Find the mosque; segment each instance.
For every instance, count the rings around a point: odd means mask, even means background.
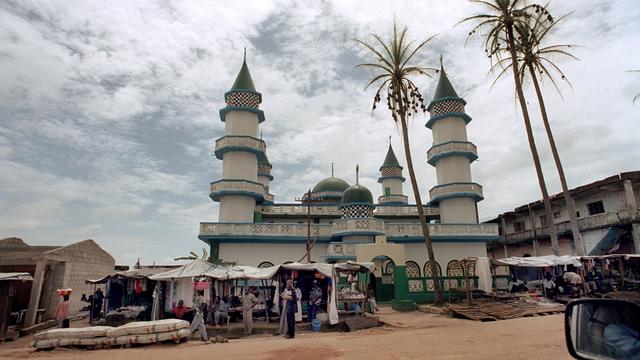
[[[241,69],[231,89],[225,95],[226,106],[220,110],[220,118],[225,124],[225,135],[215,141],[215,157],[222,162],[222,179],[212,182],[209,197],[220,205],[218,222],[200,222],[199,239],[210,245],[212,258],[244,265],[263,267],[289,262],[310,260],[318,262],[371,261],[376,263],[376,292],[380,302],[399,296],[397,274],[405,275],[408,292],[423,293],[433,289],[433,284],[428,281],[410,280],[432,276],[416,207],[404,193],[403,169],[390,144],[385,158],[381,160],[379,183],[383,193],[375,202],[370,190],[359,183],[357,169],[351,183],[333,175],[318,182],[309,193],[303,195],[295,203],[276,203],[270,189],[272,166],[267,156],[266,145],[259,135],[265,115],[259,108],[263,95],[256,91],[245,57]],[[453,278],[464,276],[464,271],[474,272],[473,268],[465,270],[460,259],[487,255],[486,241],[499,239],[497,224],[478,224],[477,202],[483,199],[482,186],[472,181],[471,164],[478,158],[476,145],[468,141],[466,126],[472,119],[465,112],[466,102],[457,94],[442,67],[433,99],[427,109],[431,115],[425,126],[432,131],[434,144],[427,152],[427,162],[436,168],[437,185],[429,190],[430,201],[424,207],[432,238],[439,275]],[[308,242],[311,248],[307,257]]]

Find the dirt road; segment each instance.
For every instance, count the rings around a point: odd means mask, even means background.
[[[564,342],[562,315],[524,318],[494,322],[475,322],[416,312],[408,313],[396,313],[390,312],[381,316],[389,326],[350,333],[303,333],[293,340],[270,336],[258,336],[232,341],[226,344],[205,344],[198,341],[193,341],[179,345],[161,345],[128,349],[116,349],[89,351],[74,349],[62,349],[45,352],[36,352],[28,348],[27,340],[0,345],[0,358],[79,359],[113,360],[118,359],[152,360],[163,359],[204,359],[208,358],[225,359],[276,360],[296,359],[301,360],[348,359],[492,359],[571,359],[566,350]]]

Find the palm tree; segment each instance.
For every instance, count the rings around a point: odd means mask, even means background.
[[[553,76],[557,76],[571,85],[564,73],[551,59],[557,57],[566,57],[577,60],[575,56],[568,52],[571,47],[576,45],[562,44],[545,46],[541,47],[541,43],[553,28],[568,15],[563,16],[556,20],[552,18],[545,7],[534,7],[534,12],[528,21],[521,23],[516,27],[518,34],[518,45],[516,49],[522,56],[523,64],[527,68],[534,86],[544,125],[550,145],[562,188],[566,206],[568,210],[574,243],[578,255],[585,255],[585,248],[578,224],[576,214],[575,203],[569,192],[564,171],[549,121],[547,111],[537,76],[538,72],[543,77],[548,78],[561,96],[559,88]],[[527,72],[520,70],[521,77]]]
[[[525,21],[519,22],[515,25],[516,34],[516,52],[518,56],[518,71],[521,83],[530,80],[533,84],[539,104],[543,122],[560,180],[567,208],[575,246],[578,255],[585,255],[584,245],[577,221],[575,204],[569,192],[564,171],[549,121],[547,111],[540,87],[538,75],[551,81],[558,93],[562,97],[560,89],[556,81],[556,75],[571,85],[567,78],[560,68],[556,65],[552,59],[563,57],[578,60],[575,56],[569,53],[569,49],[577,45],[562,44],[545,46],[540,46],[546,37],[557,24],[568,16],[568,14],[557,19],[553,19],[546,8],[533,4]],[[497,81],[511,66],[511,60],[503,58],[496,62],[491,71],[501,70],[495,80]]]
[[[176,257],[174,259],[175,261],[188,260],[195,260],[199,259],[201,260],[208,261],[209,259],[208,253],[206,249],[202,247],[202,256],[197,256],[199,255],[192,251],[189,252],[189,255]]]
[[[358,67],[365,67],[373,69],[376,73],[366,85],[365,90],[375,84],[377,88],[373,101],[372,112],[384,96],[389,110],[396,125],[401,127],[404,148],[404,152],[421,225],[434,278],[435,303],[442,303],[442,298],[437,269],[431,238],[426,220],[412,160],[408,132],[408,124],[411,116],[415,116],[419,111],[427,112],[419,88],[411,81],[410,76],[417,75],[425,75],[430,76],[430,72],[437,69],[408,64],[414,57],[434,36],[429,37],[415,46],[413,41],[407,41],[407,29],[406,25],[400,32],[394,19],[393,31],[390,38],[386,42],[379,35],[371,34],[378,44],[372,45],[360,40],[354,40],[373,54],[375,61],[358,65]]]
[[[555,255],[559,255],[558,241],[553,222],[553,213],[532,129],[528,110],[517,63],[518,59],[515,36],[516,27],[528,17],[528,11],[533,5],[526,5],[524,0],[469,0],[484,7],[488,13],[479,14],[465,18],[458,23],[473,21],[478,22],[472,29],[467,40],[477,32],[486,30],[484,46],[486,54],[491,58],[496,57],[499,62],[502,58],[502,52],[506,51],[510,58],[517,97],[523,116],[526,133],[535,168],[540,189],[542,193],[545,210],[546,224],[551,240],[552,249]]]

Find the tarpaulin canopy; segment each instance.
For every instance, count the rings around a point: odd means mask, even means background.
[[[505,265],[523,267],[546,267],[562,265],[572,265],[578,267],[582,266],[579,260],[579,257],[566,255],[562,256],[549,255],[547,256],[523,257],[511,257],[494,260],[493,263],[499,265]]]
[[[135,279],[142,279],[149,278],[156,274],[162,273],[176,268],[172,266],[170,267],[164,266],[162,267],[147,267],[139,269],[135,269],[123,271],[118,271],[105,276],[99,279],[89,279],[84,281],[87,283],[93,284],[106,283],[110,279],[115,277],[119,277]]]
[[[352,271],[369,272],[373,272],[375,269],[375,264],[372,262],[357,262],[349,260],[345,263],[336,263],[334,266],[336,270],[341,271]]]
[[[33,280],[32,276],[28,273],[24,272],[14,272],[10,273],[0,273],[0,281],[33,281]]]
[[[159,281],[157,280],[161,280],[168,281],[174,279],[187,278],[191,278],[199,276],[207,276],[207,273],[216,268],[218,268],[218,266],[201,259],[195,259],[189,263],[182,266],[178,268],[167,271],[153,275],[149,276],[149,279]]]

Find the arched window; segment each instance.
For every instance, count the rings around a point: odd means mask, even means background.
[[[420,277],[420,270],[419,266],[416,262],[412,261],[408,261],[405,263],[406,267],[406,271],[407,277],[411,278],[414,277]]]
[[[273,267],[274,265],[273,263],[266,261],[262,262],[258,265],[258,268],[264,268]]]
[[[433,277],[431,266],[431,262],[429,261],[427,261],[424,266],[423,269],[423,273],[425,277]],[[440,266],[438,262],[435,262],[437,270],[437,276],[441,276],[442,274],[441,266]]]
[[[469,261],[465,262],[465,271],[469,277],[474,277],[475,275],[476,262],[474,261]]]
[[[384,269],[384,274],[393,274],[393,272],[395,265],[393,262],[393,261],[390,260],[386,262],[383,269]]]
[[[459,277],[464,276],[463,268],[460,262],[456,260],[451,260],[447,265],[447,276],[450,277]]]

